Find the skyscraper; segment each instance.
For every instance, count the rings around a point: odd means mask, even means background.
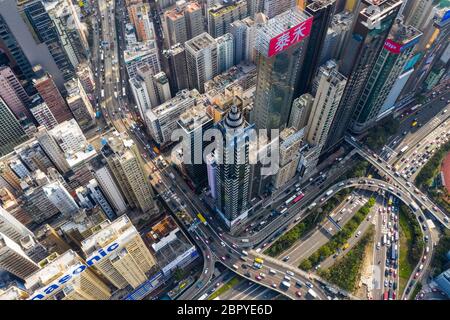
[[[62,184],[58,181],[54,181],[45,185],[44,185],[42,189],[48,198],[57,209],[64,215],[70,217],[78,212],[79,208],[77,204],[73,198]]]
[[[43,1],[33,1],[26,4],[23,9],[25,15],[39,40],[46,45],[55,62],[63,76],[65,81],[70,80],[74,75],[74,66],[71,62],[65,50],[59,34],[58,29],[46,10]]]
[[[190,87],[197,89],[200,93],[204,93],[204,83],[218,74],[217,44],[214,38],[211,37],[208,33],[204,32],[185,43],[185,48]]]
[[[28,235],[34,237],[33,233],[20,222],[6,210],[0,206],[0,233],[5,235],[12,240],[17,243],[19,243],[20,239]]]
[[[86,187],[88,189],[90,197],[95,201],[95,203],[99,205],[105,213],[108,218],[108,219],[113,220],[116,218],[116,215],[109,203],[106,197],[98,183],[95,179],[92,179]]]
[[[29,258],[22,249],[19,244],[15,242],[10,239],[5,235],[0,232],[0,268],[5,270],[22,279],[24,279],[28,276],[40,269],[39,268],[38,265]]]
[[[184,89],[189,89],[189,75],[188,75],[186,58],[185,49],[181,43],[177,43],[169,48],[168,50],[163,51],[163,56],[165,60],[165,64],[167,67],[166,74],[168,75],[171,91],[174,95],[175,94]]]
[[[326,141],[334,118],[340,103],[347,81],[347,80],[343,75],[339,73],[337,64],[332,60],[319,68],[318,76],[318,88],[310,114],[307,126],[306,139],[309,144],[315,146],[321,146],[317,149],[322,149]]]
[[[366,0],[362,0],[360,7],[361,9],[354,27],[353,34],[346,45],[340,70],[343,75],[348,78],[347,84],[339,107],[328,136],[328,140],[325,148],[328,149],[334,146],[342,140],[346,131],[351,125],[351,120],[358,100],[364,88],[379,55],[384,45],[402,3],[402,0],[387,0],[378,4],[379,12],[372,9],[372,1]]]
[[[12,151],[18,145],[22,143],[28,139],[23,128],[21,126],[19,122],[3,99],[0,96],[0,156],[4,155]]]
[[[254,127],[248,125],[244,119],[242,114],[238,107],[233,106],[226,117],[222,121],[217,124],[217,128],[221,131],[223,140],[216,145],[215,155],[216,169],[216,189],[215,193],[216,197],[216,211],[227,227],[231,229],[240,221],[246,219],[248,215],[250,191],[250,138],[247,132]]]
[[[328,28],[330,27],[335,9],[336,0],[321,0],[317,1],[314,1],[307,5],[305,12],[309,13],[313,18],[313,22],[304,61],[304,66],[302,70],[296,91],[296,96],[306,93],[310,91],[312,81],[316,74],[320,65],[320,59],[325,39],[326,39]]]
[[[40,262],[41,269],[26,278],[25,287],[32,292],[31,300],[106,300],[110,298],[111,294],[110,289],[107,285],[84,261],[76,252],[69,250],[60,255],[55,253]],[[66,281],[61,281],[55,284],[53,279],[63,279]]]
[[[42,148],[48,157],[59,171],[62,173],[66,173],[69,169],[69,165],[65,157],[63,152],[59,146],[49,132],[45,127],[42,126],[37,129],[36,138]]]
[[[208,11],[208,32],[212,37],[216,38],[221,36],[231,31],[231,24],[235,21],[243,19],[248,16],[248,11],[247,2],[244,0],[234,0],[217,4],[211,7]]]
[[[208,142],[203,141],[203,136],[206,131],[207,130],[213,127],[213,120],[206,112],[204,105],[198,105],[193,107],[192,107],[179,116],[178,125],[183,131],[183,154],[185,159],[189,159],[189,164],[184,164],[184,167],[190,177],[196,186],[200,186],[205,183],[207,179],[206,172],[206,165],[202,155]]]
[[[417,29],[411,26],[406,26],[398,20],[392,28],[389,36],[378,58],[362,94],[359,99],[353,118],[354,122],[352,130],[358,133],[368,129],[377,119],[382,107],[397,79],[403,71],[413,52],[415,46],[418,42],[422,33]]]
[[[39,126],[43,126],[48,130],[50,130],[54,128],[58,123],[52,112],[51,112],[46,103],[42,101],[43,100],[39,98],[33,105],[30,109],[31,112],[33,116],[37,122]]]
[[[312,108],[314,101],[314,97],[310,94],[307,93],[302,95],[294,100],[292,106],[291,113],[289,119],[289,127],[293,127],[297,130],[303,129],[307,124]]]
[[[102,153],[105,157],[109,167],[120,187],[130,207],[136,207],[146,214],[153,215],[157,213],[158,209],[153,199],[154,195],[153,191],[149,183],[142,158],[137,147],[132,140],[125,136],[121,136],[118,132],[114,131],[109,135],[107,139],[103,141]]]
[[[35,73],[35,78],[33,81],[34,86],[58,122],[59,123],[73,118],[72,114],[60,92],[56,86],[51,75],[43,70],[41,66],[35,66],[33,69]]]
[[[155,259],[146,246],[139,233],[131,222],[127,215],[123,215],[113,222],[106,221],[100,225],[101,229],[88,238],[82,241],[82,249],[88,261],[97,255],[98,248],[115,247],[114,251],[109,253],[100,260],[95,263],[94,267],[117,288],[122,289],[129,285],[135,289],[149,278],[150,272],[156,263]]]
[[[218,67],[218,72],[219,74],[224,72],[231,68],[234,64],[234,42],[232,33],[228,33],[216,38],[217,45]]]
[[[263,2],[264,14],[270,19],[282,13],[295,7],[296,5],[296,0],[259,0],[259,1]]]
[[[254,102],[255,114],[255,123],[257,129],[284,129],[288,122],[291,107],[295,88],[300,74],[308,42],[308,38],[312,23],[312,18],[306,13],[295,8],[287,11],[271,19],[257,30],[256,48],[259,53],[257,64],[258,68],[257,84]]]
[[[437,6],[439,1],[433,0],[423,0],[419,1],[409,0],[406,4],[402,13],[405,18],[405,24],[415,27],[417,29],[422,30],[426,23],[430,21],[432,17],[432,11],[433,7]]]
[[[0,66],[0,96],[5,102],[9,107],[14,114],[17,119],[21,119],[25,117],[32,121],[33,119],[30,112],[26,106],[29,102],[29,98],[28,95],[11,69],[7,66]]]
[[[167,43],[168,47],[172,46],[178,43],[183,43],[202,33],[204,31],[202,10],[200,4],[194,1],[188,1],[186,2],[181,2],[177,3],[176,7],[170,10],[164,11],[164,19],[163,28],[168,40]]]

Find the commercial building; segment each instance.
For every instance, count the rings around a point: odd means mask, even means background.
[[[183,166],[189,176],[196,186],[202,186],[207,180],[206,162],[203,158],[203,153],[209,141],[203,141],[204,133],[213,127],[213,119],[206,113],[206,109],[204,105],[200,104],[190,108],[179,116],[178,125],[183,131],[182,149],[184,161]]]
[[[30,110],[33,116],[37,122],[39,126],[43,126],[48,130],[53,129],[56,125],[57,127],[58,123],[56,119],[46,103],[41,100],[43,99],[37,98],[39,99],[35,100],[34,106],[30,108]]]
[[[82,250],[86,256],[88,262],[98,255],[99,248],[110,248],[114,246],[114,251],[108,254],[95,263],[94,268],[117,288],[122,289],[128,286],[135,288],[147,280],[156,263],[154,257],[146,246],[139,233],[126,215],[124,215],[112,222],[106,221],[100,225],[98,231],[88,238],[82,241]]]
[[[22,143],[28,139],[27,135],[17,119],[12,112],[9,107],[0,96],[0,156],[4,155],[11,152],[18,145]]]
[[[402,13],[405,18],[405,24],[417,28],[415,29],[423,30],[424,26],[432,20],[433,14],[433,8],[438,5],[439,1],[433,0],[412,1],[410,0],[405,3],[404,9]]]
[[[110,220],[114,220],[117,216],[106,197],[97,181],[93,178],[86,187],[88,191],[88,193],[91,199],[93,199],[95,203],[101,207],[103,211]]]
[[[389,36],[377,60],[375,65],[357,104],[356,110],[354,114],[354,123],[352,129],[355,132],[362,132],[368,129],[378,120],[378,116],[390,92],[398,78],[404,71],[406,65],[414,52],[415,44],[417,44],[422,34],[419,30],[411,26],[406,26],[398,20],[392,28]]]
[[[168,277],[177,269],[183,269],[198,257],[199,255],[194,245],[189,240],[173,219],[168,215],[156,224],[152,226],[150,231],[146,235],[146,239],[149,244],[158,264],[159,265],[164,276]]]
[[[76,71],[76,75],[77,77],[80,81],[84,89],[87,94],[91,94],[94,93],[95,87],[95,82],[93,73],[88,63],[87,62],[83,62],[78,65]]]
[[[67,104],[79,126],[84,130],[88,129],[94,125],[94,121],[95,113],[92,105],[83,87],[81,81],[77,78],[75,78],[70,81],[65,83],[65,86],[68,94],[66,98]]]
[[[60,255],[54,253],[39,263],[41,269],[26,278],[25,287],[32,292],[30,300],[108,300],[111,295],[111,290],[107,285],[84,261],[74,250],[69,250]],[[64,278],[65,281],[59,281],[55,284],[54,280]]]
[[[155,40],[146,41],[137,43],[128,46],[124,53],[124,60],[129,78],[133,78],[136,74],[137,67],[148,64],[155,75],[161,71],[161,68],[159,59],[158,48]]]
[[[7,271],[16,276],[22,279],[24,279],[33,273],[39,270],[39,266],[28,257],[22,249],[19,244],[10,239],[5,235],[0,232],[0,268]]]
[[[72,114],[65,101],[53,80],[52,76],[48,73],[44,71],[40,65],[33,67],[35,73],[35,77],[33,80],[33,85],[49,108],[52,113],[58,122],[59,123],[69,120],[73,118]]]
[[[276,174],[273,178],[273,184],[274,188],[278,189],[284,185],[296,175],[298,165],[300,158],[300,146],[302,145],[304,133],[303,130],[299,131],[294,128],[290,127],[285,129],[280,133],[279,140],[279,153],[280,151],[279,160],[279,166],[278,170]]]
[[[278,15],[282,14],[282,13],[295,7],[296,5],[296,0],[260,0],[258,1],[263,2],[263,13],[270,19],[271,19]]]
[[[128,11],[130,16],[130,19],[134,25],[138,41],[143,42],[141,41],[154,40],[155,38],[155,32],[153,23],[150,19],[150,7],[148,3],[138,3],[128,7]]]
[[[199,3],[194,1],[178,1],[173,9],[168,10],[164,12],[164,19],[163,28],[167,38],[167,46],[169,47],[179,43],[183,43],[204,32],[202,9]]]
[[[373,68],[380,53],[384,45],[402,3],[402,0],[387,0],[380,3],[376,12],[372,9],[373,1],[365,0],[361,0],[360,11],[353,29],[353,33],[345,45],[344,58],[340,66],[339,70],[348,80],[341,102],[329,133],[325,148],[330,149],[337,145],[342,140],[347,129],[350,128],[356,105],[362,93]],[[373,28],[377,28],[375,33]]]
[[[28,95],[15,75],[11,68],[7,66],[0,66],[0,96],[8,106],[17,119],[28,118],[31,122],[33,119],[30,112],[27,108],[27,104],[29,103],[29,99]]]
[[[184,89],[189,89],[189,78],[187,68],[187,64],[184,46],[180,43],[178,43],[163,51],[163,57],[165,60],[165,64],[167,67],[166,73],[169,79],[169,81],[171,92],[175,94]]]
[[[204,93],[204,83],[218,74],[218,61],[217,44],[214,38],[211,37],[208,33],[204,32],[185,43],[185,49],[189,79],[190,88],[196,88],[200,93]]]
[[[11,214],[5,209],[2,207],[6,205],[3,201],[6,199],[1,194],[2,206],[0,206],[0,233],[7,236],[10,239],[19,244],[21,238],[26,236],[30,236],[34,237],[33,233],[27,228]]]
[[[226,117],[222,121],[217,124],[217,128],[222,132],[222,141],[216,144],[217,149],[215,150],[216,174],[215,185],[216,183],[216,210],[219,216],[230,231],[237,224],[247,218],[250,193],[250,144],[249,131],[253,129],[253,126],[249,126],[244,119],[240,110],[235,106],[233,106]]]
[[[296,91],[296,96],[310,92],[311,92],[311,85],[314,77],[315,77],[320,66],[320,58],[329,27],[331,26],[333,15],[335,11],[336,0],[319,0],[309,3],[306,7],[305,12],[309,13],[313,18],[313,22],[304,61],[304,66],[302,70]]]
[[[303,129],[307,125],[314,101],[314,97],[310,94],[306,93],[295,99],[294,100],[292,105],[291,112],[289,119],[289,127],[293,127],[297,130]]]
[[[65,50],[64,45],[60,37],[59,31],[54,22],[46,10],[43,1],[33,1],[24,5],[23,11],[29,23],[33,29],[35,34],[41,43],[45,43],[58,68],[62,74],[65,82],[74,77],[74,66],[71,62],[67,53]],[[55,115],[58,120],[58,116]]]
[[[79,208],[77,204],[73,198],[69,193],[65,187],[58,181],[53,181],[43,186],[42,188],[44,192],[52,204],[64,215],[68,217],[73,215],[78,212]]]
[[[309,14],[295,8],[286,11],[271,19],[257,30],[256,48],[259,53],[257,61],[258,71],[256,90],[254,103],[255,123],[257,129],[276,129],[283,130],[287,125],[294,96],[294,89],[297,85],[308,43],[308,37],[311,29],[312,19]]]
[[[183,90],[177,93],[175,97],[162,104],[157,107],[147,111],[145,115],[145,119],[148,131],[152,138],[161,146],[165,146],[173,142],[171,138],[173,132],[177,127],[177,122],[180,115],[193,106],[195,106],[200,95],[196,89],[191,90]]]
[[[130,207],[136,207],[149,216],[156,214],[158,210],[153,199],[154,194],[149,182],[144,166],[144,164],[138,149],[134,142],[126,136],[120,134],[115,130],[102,141],[103,146],[101,151],[107,162],[109,168],[116,180]]]
[[[218,73],[220,74],[226,71],[231,68],[234,64],[234,42],[232,33],[228,33],[216,38],[217,46],[218,68]]]
[[[12,216],[23,225],[25,226],[29,225],[33,222],[31,216],[27,213],[25,211],[22,207],[22,202],[15,196],[12,193],[9,189],[5,187],[0,187],[0,201],[2,204],[3,209],[7,211]],[[6,231],[2,232],[12,239],[17,242],[14,238],[14,235],[9,235]]]
[[[247,1],[243,0],[234,0],[230,1],[226,1],[217,4],[208,9],[208,32],[212,37],[216,38],[221,36],[231,31],[231,25],[234,21],[243,19],[249,16],[248,11]]]
[[[64,155],[64,152],[60,148],[58,144],[49,132],[45,127],[41,126],[38,130],[36,134],[36,139],[42,149],[53,164],[61,173],[65,173],[69,171],[69,165]],[[47,170],[43,170],[44,172]]]
[[[241,20],[234,21],[230,27],[230,32],[233,36],[234,44],[234,57],[235,61],[234,64],[238,64],[244,61],[249,62],[253,62],[255,57],[255,42],[256,28],[254,27],[255,23],[251,16]]]

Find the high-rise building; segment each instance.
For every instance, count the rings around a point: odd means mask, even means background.
[[[18,145],[22,143],[28,139],[28,138],[24,130],[15,116],[3,99],[0,96],[0,156],[4,155],[12,151]]]
[[[438,5],[439,1],[433,0],[429,0],[415,1],[411,0],[406,2],[404,9],[402,13],[405,18],[405,24],[416,28],[417,29],[422,30],[427,23],[431,21],[433,13],[433,8]]]
[[[0,175],[2,179],[2,183],[4,181],[6,185],[2,186],[9,188],[7,189],[15,193],[20,194],[21,187],[20,184],[20,179],[8,164],[8,162],[6,158],[5,161],[0,161]]]
[[[150,215],[158,213],[158,209],[153,199],[154,194],[148,180],[148,176],[145,170],[143,161],[137,147],[132,140],[126,136],[122,136],[116,130],[107,137],[102,148],[102,153],[106,158],[108,165],[123,193],[130,207],[137,207],[143,212]]]
[[[52,20],[58,32],[61,44],[62,44],[68,58],[73,67],[76,68],[80,62],[85,61],[88,55],[89,49],[87,38],[82,28],[75,6],[72,1],[62,0],[56,0],[45,3],[45,9]]]
[[[177,127],[177,121],[180,115],[195,105],[200,95],[196,89],[191,90],[183,90],[177,93],[175,97],[162,104],[157,107],[147,111],[145,118],[148,131],[152,138],[161,146],[166,146],[173,142],[171,138],[173,132]]]
[[[30,110],[33,116],[37,122],[39,126],[43,126],[48,130],[53,129],[56,125],[57,127],[58,123],[52,112],[50,110],[46,103],[41,100],[43,99],[38,98],[38,99],[34,104],[34,106],[30,108]]]
[[[155,40],[148,40],[150,41],[140,42],[132,45],[126,48],[128,49],[124,51],[124,60],[129,78],[135,77],[137,68],[143,65],[149,65],[153,73],[154,74],[158,74],[161,70],[157,45]]]
[[[177,2],[177,5],[172,9],[164,12],[164,19],[163,28],[166,35],[168,43],[167,42],[168,47],[172,46],[178,43],[183,43],[202,33],[204,31],[202,10],[200,4],[194,1],[189,1],[187,2]]]
[[[90,197],[94,200],[96,204],[100,206],[108,218],[108,219],[113,220],[117,217],[114,211],[110,205],[106,197],[97,181],[93,178],[86,187],[88,189]]]
[[[232,1],[228,1],[214,5],[208,11],[208,32],[212,37],[216,38],[221,36],[231,31],[231,24],[235,21],[243,19],[249,16],[248,11],[247,2],[244,0],[234,0]]]
[[[294,96],[294,92],[302,67],[308,43],[308,38],[312,23],[310,15],[297,9],[293,8],[271,19],[257,30],[256,48],[259,53],[257,60],[258,72],[254,104],[255,122],[257,129],[284,129],[288,122],[290,111]]]
[[[68,120],[72,119],[72,114],[60,92],[54,82],[52,76],[44,71],[40,65],[33,67],[35,73],[35,77],[33,81],[34,86],[58,122],[59,123]]]
[[[296,0],[259,0],[263,2],[263,6],[264,10],[263,13],[270,19],[271,19],[280,14],[295,7],[296,5]]]
[[[25,143],[16,147],[14,151],[26,166],[32,171],[40,170],[46,173],[48,168],[52,167],[53,165],[49,158],[45,153],[39,143],[36,139],[31,139]]]
[[[25,226],[29,225],[33,222],[31,217],[22,207],[22,202],[15,196],[12,193],[7,187],[2,187],[0,190],[0,201],[4,210],[5,210],[18,221]],[[8,236],[14,240],[14,236]],[[7,231],[3,233],[8,235]]]
[[[339,73],[337,64],[332,60],[319,68],[318,77],[318,88],[310,114],[307,126],[307,131],[305,135],[306,140],[310,145],[323,147],[327,139],[333,120],[335,116],[345,88],[347,80],[343,75]]]
[[[71,62],[66,52],[57,27],[46,10],[43,1],[33,1],[26,4],[23,8],[24,13],[35,34],[40,42],[45,43],[53,59],[63,76],[65,81],[70,80],[74,75],[74,66]]]
[[[170,99],[172,97],[170,89],[169,81],[166,74],[163,72],[159,72],[153,76],[153,84],[155,88],[155,93],[159,104],[163,103]]]
[[[174,94],[184,89],[189,89],[189,78],[187,70],[187,65],[185,51],[184,46],[180,43],[178,43],[163,51],[163,57],[165,60],[165,64],[167,67],[166,74],[168,75],[171,92]]]
[[[29,102],[29,99],[28,95],[9,66],[0,66],[0,96],[5,102],[9,107],[17,119],[21,119],[25,117],[32,121],[33,117],[32,117],[30,112],[26,107]]]
[[[36,237],[39,242],[46,248],[47,248],[50,253],[56,253],[60,255],[64,254],[66,251],[71,250],[69,246],[59,233],[54,228],[47,224],[45,224],[36,231]]]
[[[238,64],[243,61],[253,61],[255,48],[255,33],[254,21],[250,16],[242,20],[238,20],[233,22],[230,27],[230,32],[233,36],[234,44],[234,64]]]
[[[28,298],[30,294],[26,291],[13,285],[12,285],[5,289],[6,288],[0,289],[0,300],[7,300],[11,301],[18,300],[24,300]]]
[[[31,300],[108,300],[111,295],[111,290],[107,285],[90,267],[89,262],[85,262],[76,252],[69,250],[60,255],[54,253],[39,263],[41,269],[26,278],[25,286],[28,290],[32,291]],[[55,279],[65,279],[62,281],[54,282]],[[101,256],[97,252],[99,259]]]
[[[252,130],[253,126],[249,126],[238,107],[233,106],[224,120],[218,123],[217,128],[222,132],[222,141],[216,144],[217,149],[215,150],[216,174],[215,180],[216,186],[216,211],[225,224],[230,230],[240,221],[246,219],[248,215],[250,191],[250,140],[248,131]]]
[[[232,33],[228,33],[216,38],[217,46],[218,68],[218,72],[219,74],[224,72],[231,68],[234,64],[234,42]]]
[[[90,161],[91,170],[95,178],[99,185],[101,190],[106,197],[109,203],[117,214],[120,215],[125,212],[127,207],[123,196],[111,172],[108,168],[106,160],[101,154]]]
[[[284,185],[295,176],[300,158],[300,147],[302,143],[303,139],[304,133],[303,131],[299,131],[294,128],[290,127],[285,129],[280,133],[279,140],[279,168],[277,172],[273,178],[273,186],[277,189]]]
[[[93,107],[85,91],[81,82],[78,78],[75,78],[65,83],[67,94],[66,100],[67,104],[79,126],[84,130],[88,129],[94,124],[94,120],[95,114]]]
[[[328,149],[334,146],[342,140],[346,131],[351,125],[351,120],[358,100],[365,86],[377,59],[384,45],[402,3],[402,0],[386,0],[378,5],[378,10],[374,11],[372,7],[372,1],[366,0],[362,0],[359,7],[360,11],[351,36],[346,44],[342,62],[339,70],[344,76],[348,78],[347,84],[339,107],[328,136],[328,140],[325,148]]]
[[[144,41],[151,40],[155,39],[155,32],[153,23],[150,19],[150,7],[148,3],[139,3],[128,7],[128,11],[130,15],[130,19],[134,25],[138,41]]]
[[[106,221],[99,226],[100,230],[93,234],[93,235],[82,241],[82,249],[87,258],[88,262],[97,257],[99,248],[107,248],[110,250],[104,250],[107,254],[94,264],[94,268],[117,288],[122,289],[129,285],[135,289],[141,284],[147,280],[150,273],[157,263],[136,229],[127,215],[123,215],[113,222]]]
[[[78,64],[76,71],[76,75],[77,77],[80,81],[81,82],[84,89],[87,94],[93,94],[95,89],[95,82],[93,73],[89,65],[89,63],[85,62]]]
[[[352,130],[356,132],[361,132],[369,128],[378,120],[378,116],[390,92],[398,78],[404,70],[405,66],[410,59],[416,44],[419,42],[422,33],[417,29],[411,26],[406,26],[398,20],[392,28],[389,36],[376,62],[371,74],[359,99],[353,117],[354,121]]]
[[[17,243],[10,239],[5,235],[0,232],[0,268],[7,271],[16,276],[22,279],[24,279],[32,274],[38,270],[39,270],[39,266],[27,256],[18,243]]]
[[[61,173],[66,173],[69,169],[69,165],[65,157],[63,152],[60,148],[58,144],[50,134],[48,130],[45,127],[41,126],[36,134],[36,138],[39,143],[41,148],[43,149],[45,153],[55,166]]]
[[[146,111],[152,109],[152,105],[145,81],[138,73],[136,76],[129,79],[130,88],[134,98],[138,111],[140,115],[141,119],[144,119]]]
[[[183,131],[183,138],[182,143],[183,157],[190,162],[188,163],[184,163],[183,166],[189,176],[196,186],[202,186],[207,180],[205,160],[203,158],[203,154],[208,142],[203,140],[203,136],[205,132],[213,127],[213,119],[207,114],[204,105],[197,105],[187,110],[179,116],[178,125]]]
[[[30,259],[36,263],[38,263],[49,255],[47,249],[41,244],[37,242],[36,242],[34,237],[28,235],[28,236],[23,237],[19,242],[22,248],[25,253]]]
[[[34,237],[33,233],[27,228],[11,214],[7,210],[0,206],[0,233],[4,234],[10,239],[19,244],[20,239],[28,235]],[[2,196],[2,200],[4,199]]]
[[[78,212],[79,208],[77,204],[73,198],[62,184],[58,181],[54,181],[45,185],[44,185],[42,189],[48,198],[57,209],[65,216],[69,217],[73,215]]]
[[[314,101],[314,97],[310,94],[307,93],[302,95],[294,100],[292,106],[291,113],[289,119],[289,127],[292,127],[297,130],[303,129],[307,124],[312,108]]]
[[[296,92],[296,96],[310,92],[312,82],[320,66],[320,59],[322,51],[327,34],[328,28],[330,27],[335,9],[336,0],[320,0],[318,1],[314,1],[307,5],[305,12],[309,13],[313,18],[313,21],[307,49],[304,61],[304,66],[301,73]]]
[[[204,83],[218,74],[218,69],[217,44],[214,38],[211,37],[208,33],[204,32],[185,43],[185,49],[189,79],[189,83],[192,88],[196,88],[200,93],[204,93]]]
[[[2,13],[0,11],[0,48],[5,51],[11,63],[12,67],[21,80],[29,81],[27,82],[31,83],[33,75],[32,67],[27,57],[24,53],[21,47],[7,23],[3,17]]]

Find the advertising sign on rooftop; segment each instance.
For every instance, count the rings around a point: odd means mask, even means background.
[[[269,45],[268,58],[286,50],[291,47],[291,46],[300,42],[310,34],[313,20],[312,17],[289,29],[278,35],[270,40]]]

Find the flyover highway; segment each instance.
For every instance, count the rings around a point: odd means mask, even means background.
[[[395,169],[392,169],[386,161],[379,157],[373,152],[369,150],[360,146],[357,142],[347,136],[345,137],[346,141],[356,148],[361,156],[369,162],[382,173],[389,177],[393,181],[398,185],[402,187],[403,191],[409,193],[412,200],[422,208],[426,209],[438,222],[446,228],[450,230],[450,223],[445,221],[447,216],[444,212],[437,207],[428,197],[419,190],[414,188],[414,186],[408,187],[409,186],[405,183],[409,182],[395,173]]]

